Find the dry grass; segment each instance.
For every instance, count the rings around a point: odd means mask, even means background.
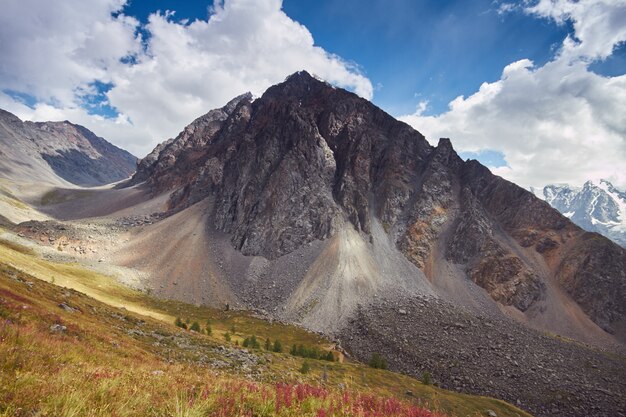
[[[357,363],[332,363],[310,360],[312,371],[305,375],[299,373],[303,360],[284,353],[273,353],[260,350],[251,353],[258,359],[253,365],[243,365],[232,358],[232,352],[240,352],[233,344],[239,338],[252,334],[262,338],[280,338],[287,351],[291,342],[327,347],[328,341],[297,327],[266,322],[243,312],[225,312],[172,301],[161,301],[119,285],[109,277],[99,275],[78,266],[51,263],[7,245],[4,241],[0,243],[0,406],[0,416],[142,416],[266,415],[299,416],[396,415],[433,416],[437,415],[480,416],[489,408],[501,416],[528,416],[504,402],[486,398],[463,395],[424,385],[411,378],[391,372],[371,369]],[[212,320],[213,337],[178,329],[172,324],[175,316],[201,321]],[[223,341],[222,333],[236,327],[236,337],[230,345]],[[66,327],[63,331],[52,331],[55,325]],[[52,281],[53,275],[56,286],[41,280]],[[217,348],[226,343],[227,349]]]
[[[0,186],[0,199],[4,200],[9,204],[16,208],[24,210],[30,209],[30,207],[18,198],[7,188],[1,185]]]

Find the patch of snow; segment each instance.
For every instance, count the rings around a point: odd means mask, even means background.
[[[626,248],[626,193],[616,189],[608,180],[590,181],[585,182],[582,188],[572,187],[562,184],[549,185],[543,188],[543,193],[546,201],[580,226],[590,231],[601,233]]]
[[[618,213],[614,228],[622,231],[626,232],[626,201],[622,197],[612,185],[612,184],[605,180],[600,180],[597,187],[603,190],[607,194],[614,200],[618,207]]]

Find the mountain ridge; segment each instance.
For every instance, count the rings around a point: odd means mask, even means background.
[[[314,327],[326,321],[331,314],[346,318],[350,313],[332,306],[341,300],[328,295],[338,291],[361,293],[365,300],[375,295],[384,281],[400,292],[407,290],[399,277],[407,273],[384,271],[376,251],[384,248],[388,241],[392,251],[398,251],[414,265],[412,289],[419,294],[435,293],[444,297],[469,298],[468,305],[477,303],[463,275],[485,290],[501,306],[538,323],[565,313],[568,307],[554,307],[564,290],[596,324],[606,331],[619,333],[624,316],[625,280],[626,253],[603,238],[586,236],[583,231],[547,204],[521,188],[494,175],[476,161],[461,161],[447,138],[433,148],[420,133],[356,95],[317,80],[305,72],[297,72],[256,99],[240,96],[235,105],[222,112],[214,130],[184,131],[159,152],[153,165],[139,168],[134,180],[145,178],[154,193],[170,192],[169,209],[180,210],[209,197],[210,227],[228,235],[233,248],[244,255],[274,261],[315,241],[325,241],[354,227],[355,237],[336,241],[337,263],[317,272],[325,279],[311,285],[312,278],[300,277],[300,289],[292,288],[292,294],[308,294],[302,299],[286,303],[296,317],[320,317],[305,322]],[[595,270],[577,262],[573,269],[566,264],[573,256],[587,258]],[[363,280],[358,284],[350,284],[354,266]],[[608,249],[615,256],[605,265],[599,260]],[[191,144],[175,154],[176,143]],[[390,281],[381,277],[388,273],[399,278]],[[354,250],[363,252],[357,259],[350,255]]]
[[[567,184],[552,184],[545,186],[542,190],[542,196],[550,204],[579,226],[587,231],[599,233],[614,241],[623,247],[626,247],[626,192],[621,192],[607,180],[602,179],[598,181],[588,181],[581,187],[573,187]]]
[[[96,186],[118,181],[130,177],[135,171],[137,158],[103,139],[84,127],[67,121],[57,122],[24,122],[10,112],[0,109],[0,143],[2,150],[0,157],[0,167],[5,177],[21,181],[41,181],[52,184],[63,185]]]

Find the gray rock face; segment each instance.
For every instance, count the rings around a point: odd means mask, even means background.
[[[548,296],[548,283],[556,281],[600,327],[613,333],[626,316],[625,268],[626,251],[595,234],[592,238],[546,203],[521,188],[494,175],[476,161],[461,161],[448,139],[441,139],[437,147],[431,147],[420,133],[357,96],[300,72],[268,90],[254,102],[248,94],[237,98],[223,108],[209,112],[140,163],[133,183],[145,180],[156,193],[171,189],[170,209],[179,210],[208,197],[212,202],[212,226],[230,236],[233,247],[245,254],[275,260],[315,240],[324,240],[336,234],[339,226],[347,222],[373,245],[373,221],[382,224],[386,238],[431,280],[457,266],[497,302],[523,312],[532,310]]]
[[[86,186],[100,185],[118,181],[129,177],[135,170],[137,159],[129,153],[116,147],[84,127],[67,122],[23,122],[12,114],[0,109],[0,171],[4,177],[24,181],[43,181],[51,183],[69,183]]]
[[[177,187],[184,181],[190,181],[190,179],[183,176],[190,167],[196,165],[198,156],[195,152],[207,145],[228,117],[242,100],[251,100],[251,94],[247,93],[233,99],[222,108],[213,110],[195,120],[189,125],[175,138],[161,143],[147,156],[138,162],[137,171],[129,184],[133,185],[146,181],[158,190],[172,189]]]

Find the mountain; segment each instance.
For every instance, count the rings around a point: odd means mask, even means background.
[[[134,177],[118,186],[86,190],[74,187],[28,191],[27,200],[14,193],[13,205],[34,205],[46,217],[10,223],[3,235],[7,264],[67,287],[73,279],[82,291],[135,312],[172,323],[177,315],[206,324],[205,311],[217,306],[226,322],[210,321],[219,339],[232,348],[253,335],[278,337],[284,323],[297,324],[324,336],[321,348],[335,350],[364,363],[381,356],[390,368],[455,391],[503,399],[538,416],[621,415],[626,405],[624,324],[626,251],[600,235],[586,232],[534,195],[494,175],[476,161],[461,160],[447,138],[432,147],[420,133],[357,96],[300,71],[256,98],[247,93],[193,121],[177,136],[161,144],[139,163]],[[317,380],[328,378],[326,386],[354,387],[356,382],[375,390],[388,372],[366,372],[350,363],[347,368],[318,366]],[[169,339],[138,325],[124,332],[174,359],[191,340]],[[301,366],[286,355],[262,361],[287,376]],[[141,296],[102,280],[105,275],[145,292]],[[273,325],[266,333],[245,318],[267,318]],[[36,310],[17,297],[15,307],[24,318]],[[428,399],[410,388],[399,391],[400,395],[422,403]],[[104,350],[133,344],[117,339],[102,340]],[[289,345],[301,344],[287,328],[280,338]],[[88,319],[94,310],[84,304],[82,313],[62,316]],[[203,359],[200,368],[222,368],[222,362]],[[56,311],[69,301],[61,299],[45,303]],[[456,409],[454,414],[493,414],[481,406],[475,413]],[[70,265],[81,265],[98,274],[97,278]],[[25,283],[15,283],[25,294],[34,289]],[[42,260],[27,256],[33,249],[41,254]],[[73,342],[75,329],[64,323]],[[96,333],[111,335],[102,326]],[[46,261],[56,273],[47,273]],[[110,324],[120,330],[115,317]]]
[[[127,178],[135,171],[137,159],[129,153],[113,145],[82,126],[73,124],[67,121],[61,122],[23,122],[13,114],[0,109],[0,171],[3,177],[21,181],[40,181],[53,184],[71,184],[83,186],[96,186],[118,181]]]
[[[586,230],[599,233],[626,248],[626,192],[622,192],[617,189],[607,180],[599,181],[587,181],[582,188],[577,188],[566,185],[549,185],[543,188],[542,193],[543,197],[550,205],[558,210],[580,227]]]
[[[475,160],[462,161],[453,149],[450,140],[442,138],[435,148],[418,132],[352,93],[333,87],[301,71],[269,89],[256,101],[246,94],[194,121],[176,138],[158,147],[139,167],[132,183],[145,181],[154,194],[169,193],[167,206],[174,213],[202,201],[205,221],[215,236],[226,236],[230,245],[213,245],[213,255],[221,261],[215,279],[229,286],[241,302],[276,311],[315,330],[332,332],[342,327],[361,305],[376,301],[382,296],[441,298],[482,314],[495,309],[531,325],[586,340],[601,338],[602,330],[623,337],[623,325],[626,314],[626,251],[601,236],[583,231],[560,213],[527,191],[495,175]]]

